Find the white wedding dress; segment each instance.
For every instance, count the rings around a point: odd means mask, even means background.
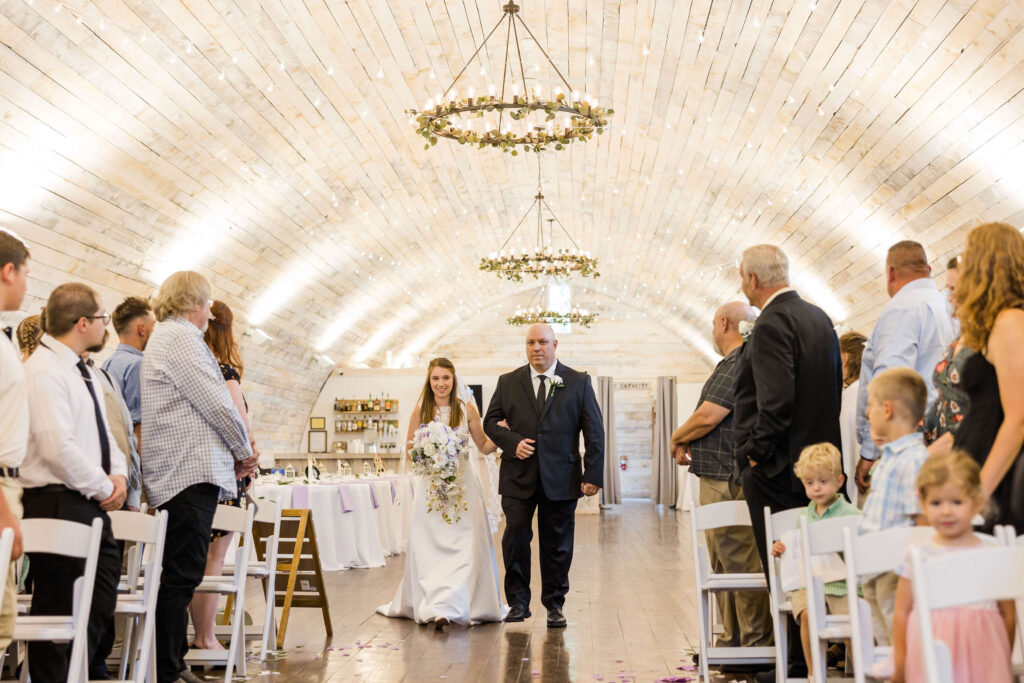
[[[427,512],[425,484],[421,477],[415,478],[409,539],[403,578],[391,602],[376,609],[383,616],[408,618],[422,624],[445,618],[453,624],[466,625],[502,621],[509,610],[502,601],[493,537],[480,481],[472,462],[476,454],[471,441],[469,462],[464,463],[464,499],[467,509],[463,511],[458,522],[449,525],[438,512]],[[446,423],[450,420],[450,407],[438,408],[436,418]]]

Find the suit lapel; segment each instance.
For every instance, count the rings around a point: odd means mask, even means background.
[[[543,411],[540,415],[541,420],[546,415],[552,404],[555,398],[555,395],[563,390],[565,385],[558,387],[558,391],[555,391],[555,387],[548,382],[548,392]],[[555,374],[562,377],[564,383],[564,368],[559,361],[555,368]]]
[[[530,366],[528,364],[524,369],[522,376],[522,380],[524,388],[529,399],[529,402],[538,418],[542,417],[537,408],[536,393],[532,383],[532,375]]]

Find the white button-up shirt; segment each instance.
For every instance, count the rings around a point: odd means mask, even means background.
[[[14,343],[0,327],[0,466],[11,468],[20,467],[25,457],[29,433],[29,412],[25,377],[19,353]]]
[[[532,385],[535,398],[540,385],[540,381],[539,377],[543,374],[545,377],[545,399],[550,395],[551,383],[551,377],[555,374],[557,366],[557,360],[544,372],[538,372],[530,365]]]
[[[110,475],[121,475],[127,478],[126,459],[118,447],[107,423],[101,387],[93,370],[88,368],[103,420],[102,426],[97,424],[94,402],[82,375],[76,366],[80,359],[72,349],[49,335],[44,335],[39,346],[25,364],[30,422],[27,454],[20,470],[20,480],[25,489],[60,483],[88,498],[104,500],[114,492],[113,483],[103,469],[99,432],[100,427],[106,430],[110,453]]]
[[[866,412],[869,385],[872,379],[886,369],[898,367],[908,367],[917,371],[923,378],[927,389],[929,405],[937,395],[932,378],[935,367],[955,338],[952,322],[947,310],[946,300],[930,278],[919,278],[904,285],[883,309],[862,354],[857,416],[857,431],[863,459],[872,460],[879,458],[879,452],[871,438]]]

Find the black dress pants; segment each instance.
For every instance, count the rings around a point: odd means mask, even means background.
[[[538,517],[539,553],[542,587],[541,602],[547,608],[562,607],[569,587],[568,577],[573,553],[576,500],[554,501],[546,498],[539,483],[534,495],[525,499],[502,496],[502,507],[506,517],[506,527],[501,541],[506,574],[504,584],[507,603],[529,607],[531,596],[530,586],[532,526],[535,510]]]
[[[198,484],[186,488],[158,508],[168,513],[168,523],[164,557],[156,611],[156,657],[157,679],[159,683],[174,683],[186,666],[184,660],[187,648],[188,606],[204,575],[213,519],[219,498],[219,487],[212,484]]]
[[[767,476],[761,467],[746,467],[741,474],[741,482],[751,518],[751,525],[766,578],[768,573],[768,549],[765,535],[764,510],[766,506],[774,513],[797,507],[807,506],[809,500],[804,492],[793,490],[788,469],[774,477]],[[800,629],[791,614],[787,619],[788,647],[789,667],[805,664],[801,642]]]
[[[87,524],[98,518],[103,519],[103,531],[87,631],[88,645],[89,679],[102,680],[110,677],[104,660],[109,653],[98,646],[112,623],[121,571],[121,555],[112,533],[110,520],[97,501],[88,499],[76,491],[57,485],[26,489],[23,493],[24,518],[52,518]],[[74,581],[84,573],[85,560],[44,553],[29,553],[30,562],[28,579],[32,586],[31,615],[71,615],[73,608]],[[67,643],[31,642],[28,647],[30,677],[36,683],[63,683],[67,680],[71,645]]]

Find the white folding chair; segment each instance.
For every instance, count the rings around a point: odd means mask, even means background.
[[[211,528],[239,534],[242,542],[235,551],[233,572],[227,576],[205,576],[194,592],[231,596],[234,602],[230,626],[230,642],[227,650],[190,649],[184,658],[188,665],[225,665],[224,683],[231,683],[233,672],[236,668],[239,676],[245,676],[244,603],[247,571],[252,544],[252,525],[256,507],[251,505],[246,508],[218,505]]]
[[[909,544],[926,539],[935,533],[931,527],[923,526],[893,528],[857,536],[857,529],[849,528],[843,530],[844,544],[844,561],[846,565],[848,594],[851,628],[851,654],[855,683],[865,683],[868,678],[876,678],[869,673],[874,665],[892,657],[892,646],[876,646],[874,640],[872,611],[868,602],[859,596],[853,588],[872,576],[896,570]]]
[[[275,580],[278,557],[281,517],[281,502],[265,499],[257,499],[255,503],[256,510],[254,518],[253,537],[254,557],[258,558],[255,553],[255,539],[258,538],[264,549],[264,558],[262,562],[254,561],[251,557],[247,572],[247,577],[259,579],[263,583],[266,602],[264,610],[264,619],[262,624],[245,629],[245,641],[257,640],[261,642],[260,661],[265,661],[268,653],[276,648],[277,637],[275,611],[276,589]],[[270,534],[266,536],[257,536],[257,524],[265,530],[269,530]],[[229,595],[225,612],[230,611],[233,600]],[[225,563],[224,573],[232,572],[234,568]]]
[[[1015,601],[1016,629],[1016,640],[1013,651],[1014,670],[1018,677],[1024,677],[1024,662],[1021,661],[1024,656],[1024,620],[1024,601]],[[1024,546],[1024,536],[1017,536],[1015,528],[1008,525],[997,525],[994,530],[995,536],[1003,546]]]
[[[932,630],[931,611],[989,601],[1024,599],[1024,546],[1015,544],[1011,546],[983,547],[936,555],[925,558],[917,548],[912,549],[914,611],[918,619],[927,683],[952,683],[952,663],[950,651],[941,641],[937,641]]]
[[[17,615],[12,641],[71,642],[67,682],[84,682],[88,680],[88,655],[87,632],[103,527],[103,519],[97,518],[89,525],[59,519],[33,518],[22,520],[20,524],[24,551],[30,553],[45,553],[86,560],[83,575],[76,579],[73,588],[72,614],[68,616],[58,615]],[[23,662],[22,679],[26,681],[28,674],[28,657]]]
[[[828,641],[840,641],[851,637],[851,621],[849,615],[828,614],[826,610],[824,584],[820,578],[814,575],[812,568],[812,558],[816,555],[841,552],[843,548],[843,530],[856,528],[860,521],[860,515],[849,515],[810,523],[806,517],[800,518],[800,530],[803,548],[803,563],[807,594],[807,615],[813,673],[809,678],[816,683],[825,683],[827,679],[827,666],[825,652]]]
[[[119,676],[122,681],[136,683],[155,680],[155,622],[157,601],[167,529],[167,511],[162,511],[153,516],[141,512],[111,511],[109,515],[115,540],[134,543],[129,549],[125,591],[118,595],[114,618],[125,622]],[[141,563],[146,557],[144,569]]]
[[[771,556],[770,550],[775,541],[780,540],[782,534],[797,527],[799,522],[801,512],[807,509],[803,506],[773,513],[767,505],[764,509],[766,543],[769,550],[768,582],[776,657],[776,683],[786,683],[788,679],[788,627],[786,615],[792,612],[792,604],[782,590],[779,575],[779,558]]]
[[[775,661],[775,650],[774,646],[754,647],[712,647],[714,619],[714,594],[724,591],[767,591],[767,582],[763,573],[714,574],[711,566],[704,531],[734,526],[750,526],[749,510],[745,501],[725,501],[702,506],[696,504],[690,513],[693,550],[698,597],[698,611],[700,659],[701,675],[708,681],[708,670],[710,665],[748,663],[770,663]],[[694,502],[699,500],[697,477],[693,477],[691,484]]]

